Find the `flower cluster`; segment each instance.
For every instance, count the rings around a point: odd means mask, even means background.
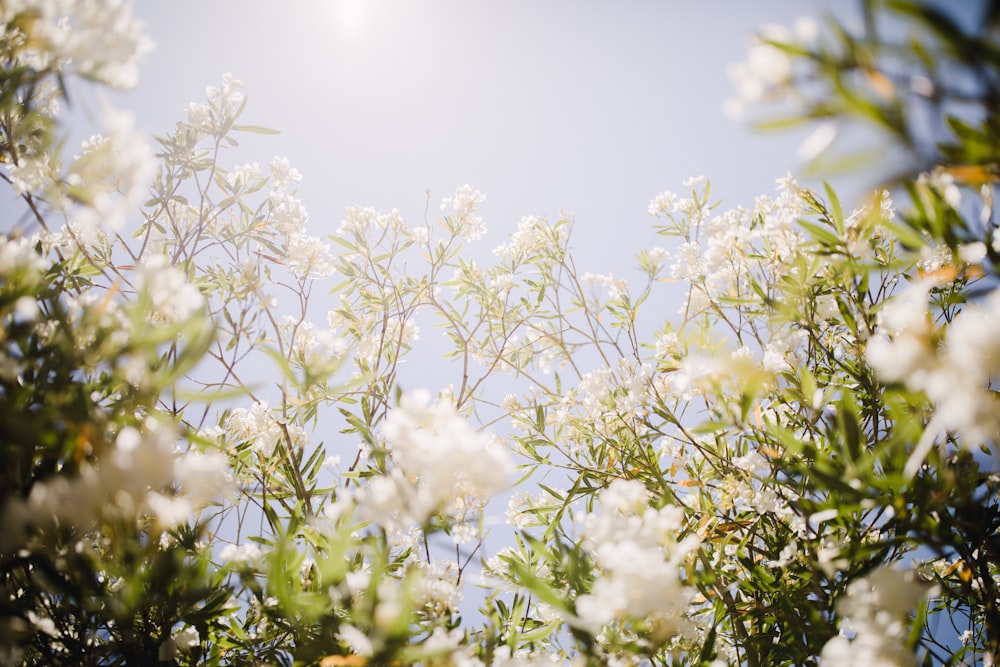
[[[1000,370],[1000,342],[992,333],[992,325],[1000,316],[1000,290],[994,290],[980,303],[973,304],[955,316],[947,327],[935,327],[932,322],[929,304],[930,293],[939,286],[939,279],[931,277],[913,283],[880,310],[878,328],[867,344],[866,358],[884,382],[902,382],[910,390],[924,392],[936,407],[935,415],[924,433],[923,447],[918,449],[909,469],[913,472],[937,437],[949,432],[958,432],[962,437],[961,442],[970,449],[1000,439],[1000,415],[996,393],[989,388]]]
[[[106,109],[103,116],[107,125],[107,134],[95,135],[83,143],[80,154],[74,160],[66,177],[70,198],[88,204],[76,210],[71,219],[72,228],[85,239],[91,239],[97,229],[119,230],[125,222],[128,214],[139,206],[146,194],[146,188],[155,171],[155,163],[145,139],[134,127],[134,119],[127,113]]]
[[[452,210],[453,214],[446,216],[446,222],[450,230],[470,241],[479,239],[486,231],[485,225],[479,213],[485,200],[485,196],[467,184],[457,189],[453,196],[444,198],[441,204],[441,210]]]
[[[266,459],[271,457],[279,443],[285,442],[289,447],[301,447],[306,439],[306,432],[297,425],[284,423],[278,420],[266,401],[256,401],[250,409],[237,408],[230,413],[226,422],[226,440],[235,443],[249,443],[250,449]]]
[[[907,614],[930,592],[929,586],[915,579],[914,573],[890,567],[882,567],[867,576],[857,579],[849,584],[844,598],[838,602],[838,610],[844,617],[841,634],[827,642],[822,651],[821,657],[824,667],[845,667],[862,664],[890,667],[914,667],[919,663],[906,643],[908,632]]]
[[[403,395],[399,407],[388,414],[383,430],[395,466],[385,475],[374,478],[368,486],[356,494],[356,501],[363,515],[390,529],[400,530],[412,523],[422,525],[436,515],[445,516],[450,524],[475,523],[489,499],[507,486],[512,468],[509,458],[488,435],[474,431],[446,396],[433,403],[429,392],[418,391]]]
[[[138,60],[152,48],[152,42],[144,32],[142,23],[133,17],[130,6],[120,0],[15,0],[0,6],[0,23],[30,47],[21,54],[22,64],[38,69],[68,70],[118,88],[132,88],[138,81]]]
[[[819,37],[819,26],[812,18],[802,17],[797,20],[792,29],[774,24],[763,26],[748,51],[745,61],[732,64],[728,70],[728,74],[736,89],[738,96],[727,102],[726,111],[734,117],[741,117],[747,106],[757,103],[769,97],[784,93],[792,87],[793,61],[784,45],[801,47],[812,45]]]
[[[175,451],[176,432],[168,426],[149,418],[140,428],[126,427],[120,431],[99,465],[83,464],[75,476],[57,476],[34,484],[28,497],[22,501],[11,500],[5,505],[0,521],[3,527],[0,551],[5,552],[34,545],[36,533],[43,535],[59,527],[79,539],[105,521],[112,522],[133,520],[141,514],[152,516],[159,531],[171,529],[189,522],[198,510],[224,492],[229,481],[227,460],[222,454],[191,450],[179,456]],[[169,488],[178,484],[181,492],[171,493]]]
[[[186,321],[197,311],[204,307],[205,301],[198,288],[189,283],[184,272],[170,265],[169,260],[165,255],[154,255],[145,261],[139,271],[136,287],[142,298],[148,301],[151,320],[158,322],[173,323]]]
[[[584,540],[599,570],[590,592],[576,598],[576,612],[583,624],[597,634],[606,624],[627,619],[642,620],[644,624],[643,640],[661,644],[679,634],[689,636],[694,632],[694,626],[686,616],[694,593],[681,580],[680,571],[685,559],[698,545],[697,537],[680,538],[685,517],[681,509],[669,505],[658,509],[651,507],[649,493],[640,482],[616,479],[599,496],[599,512],[588,514],[583,521]]]

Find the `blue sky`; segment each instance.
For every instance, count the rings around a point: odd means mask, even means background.
[[[177,0],[168,3],[138,2],[135,8],[157,45],[143,63],[139,88],[114,100],[135,112],[142,129],[162,134],[227,71],[245,82],[249,103],[243,120],[283,131],[279,137],[250,137],[231,158],[232,164],[284,155],[304,174],[298,192],[310,212],[311,234],[323,235],[334,232],[345,208],[354,204],[399,210],[411,223],[422,220],[428,188],[434,205],[465,182],[486,193],[487,251],[514,229],[523,214],[574,215],[574,242],[582,270],[623,272],[637,250],[657,243],[646,204],[663,189],[680,190],[686,177],[705,174],[727,206],[752,203],[755,195],[772,192],[775,179],[796,168],[795,147],[805,134],[758,135],[723,114],[723,101],[733,94],[725,66],[744,57],[747,37],[763,22],[789,24],[799,15],[823,16],[835,4],[831,1],[686,2],[508,1],[503,2],[347,0],[204,2]]]

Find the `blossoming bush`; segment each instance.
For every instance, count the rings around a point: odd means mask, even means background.
[[[863,34],[800,20],[793,30],[766,28],[734,74],[740,96],[731,108],[775,101],[792,121],[822,119],[802,153],[823,159],[836,122],[869,121],[912,153],[908,171],[849,212],[829,185],[819,194],[788,175],[750,207],[721,208],[702,177],[656,196],[648,206],[665,245],[638,253],[636,279],[578,271],[571,248],[572,220],[526,216],[487,262],[468,248],[486,233],[484,194],[464,185],[442,200],[440,217],[411,223],[398,212],[352,207],[329,239],[310,235],[308,211],[294,189],[303,176],[283,158],[242,164],[230,159],[240,133],[271,131],[245,122],[243,83],[227,74],[150,150],[123,113],[107,109],[108,127],[68,160],[58,151],[59,105],[68,76],[130,86],[148,40],[123,3],[27,0],[2,3],[0,157],[25,213],[0,242],[0,454],[0,660],[5,664],[633,665],[992,664],[1000,649],[997,441],[997,244],[992,208],[997,166],[996,11],[971,33],[931,6],[867,3]],[[414,378],[404,363],[431,338],[446,341],[439,376]],[[913,29],[913,41],[901,46],[882,36],[875,18],[892,20],[890,35]],[[945,132],[921,126],[927,117],[944,119]]]

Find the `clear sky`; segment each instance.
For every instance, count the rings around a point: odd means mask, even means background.
[[[249,103],[243,121],[282,130],[281,137],[248,138],[230,164],[285,155],[304,176],[298,192],[310,213],[311,234],[333,233],[347,205],[398,208],[409,222],[421,222],[428,188],[434,205],[465,182],[486,193],[487,251],[514,229],[523,214],[574,214],[574,241],[583,271],[624,271],[638,249],[663,242],[653,234],[646,204],[661,190],[681,190],[685,177],[704,174],[727,205],[752,204],[755,195],[772,192],[775,179],[796,168],[795,147],[805,134],[760,136],[725,116],[722,102],[733,93],[725,66],[744,57],[747,37],[763,22],[789,24],[799,15],[823,16],[833,1],[600,2],[592,0],[473,2],[462,0],[299,0],[294,2],[173,0],[135,3],[157,47],[143,62],[139,88],[114,102],[135,111],[142,129],[161,134],[183,117],[187,102],[203,100],[205,84],[217,84],[225,71],[245,81]]]

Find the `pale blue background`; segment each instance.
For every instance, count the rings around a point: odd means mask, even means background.
[[[773,192],[775,179],[799,168],[794,151],[806,132],[761,136],[725,116],[722,103],[733,94],[725,66],[744,57],[748,37],[762,22],[789,25],[800,15],[820,16],[834,8],[849,15],[855,4],[825,1],[689,2],[506,1],[502,2],[344,0],[211,2],[139,2],[136,9],[157,45],[142,66],[140,87],[114,102],[136,110],[141,127],[162,134],[227,71],[245,82],[249,103],[243,121],[282,130],[283,135],[246,141],[238,157],[265,163],[275,154],[285,155],[305,175],[298,192],[311,213],[311,234],[333,233],[345,207],[356,204],[398,209],[413,224],[422,221],[427,188],[436,202],[466,182],[488,195],[484,216],[491,233],[482,243],[491,248],[513,230],[522,215],[571,213],[576,221],[574,240],[582,270],[624,272],[638,249],[658,243],[645,208],[662,189],[679,190],[686,177],[705,174],[727,206],[752,205],[754,196]]]

